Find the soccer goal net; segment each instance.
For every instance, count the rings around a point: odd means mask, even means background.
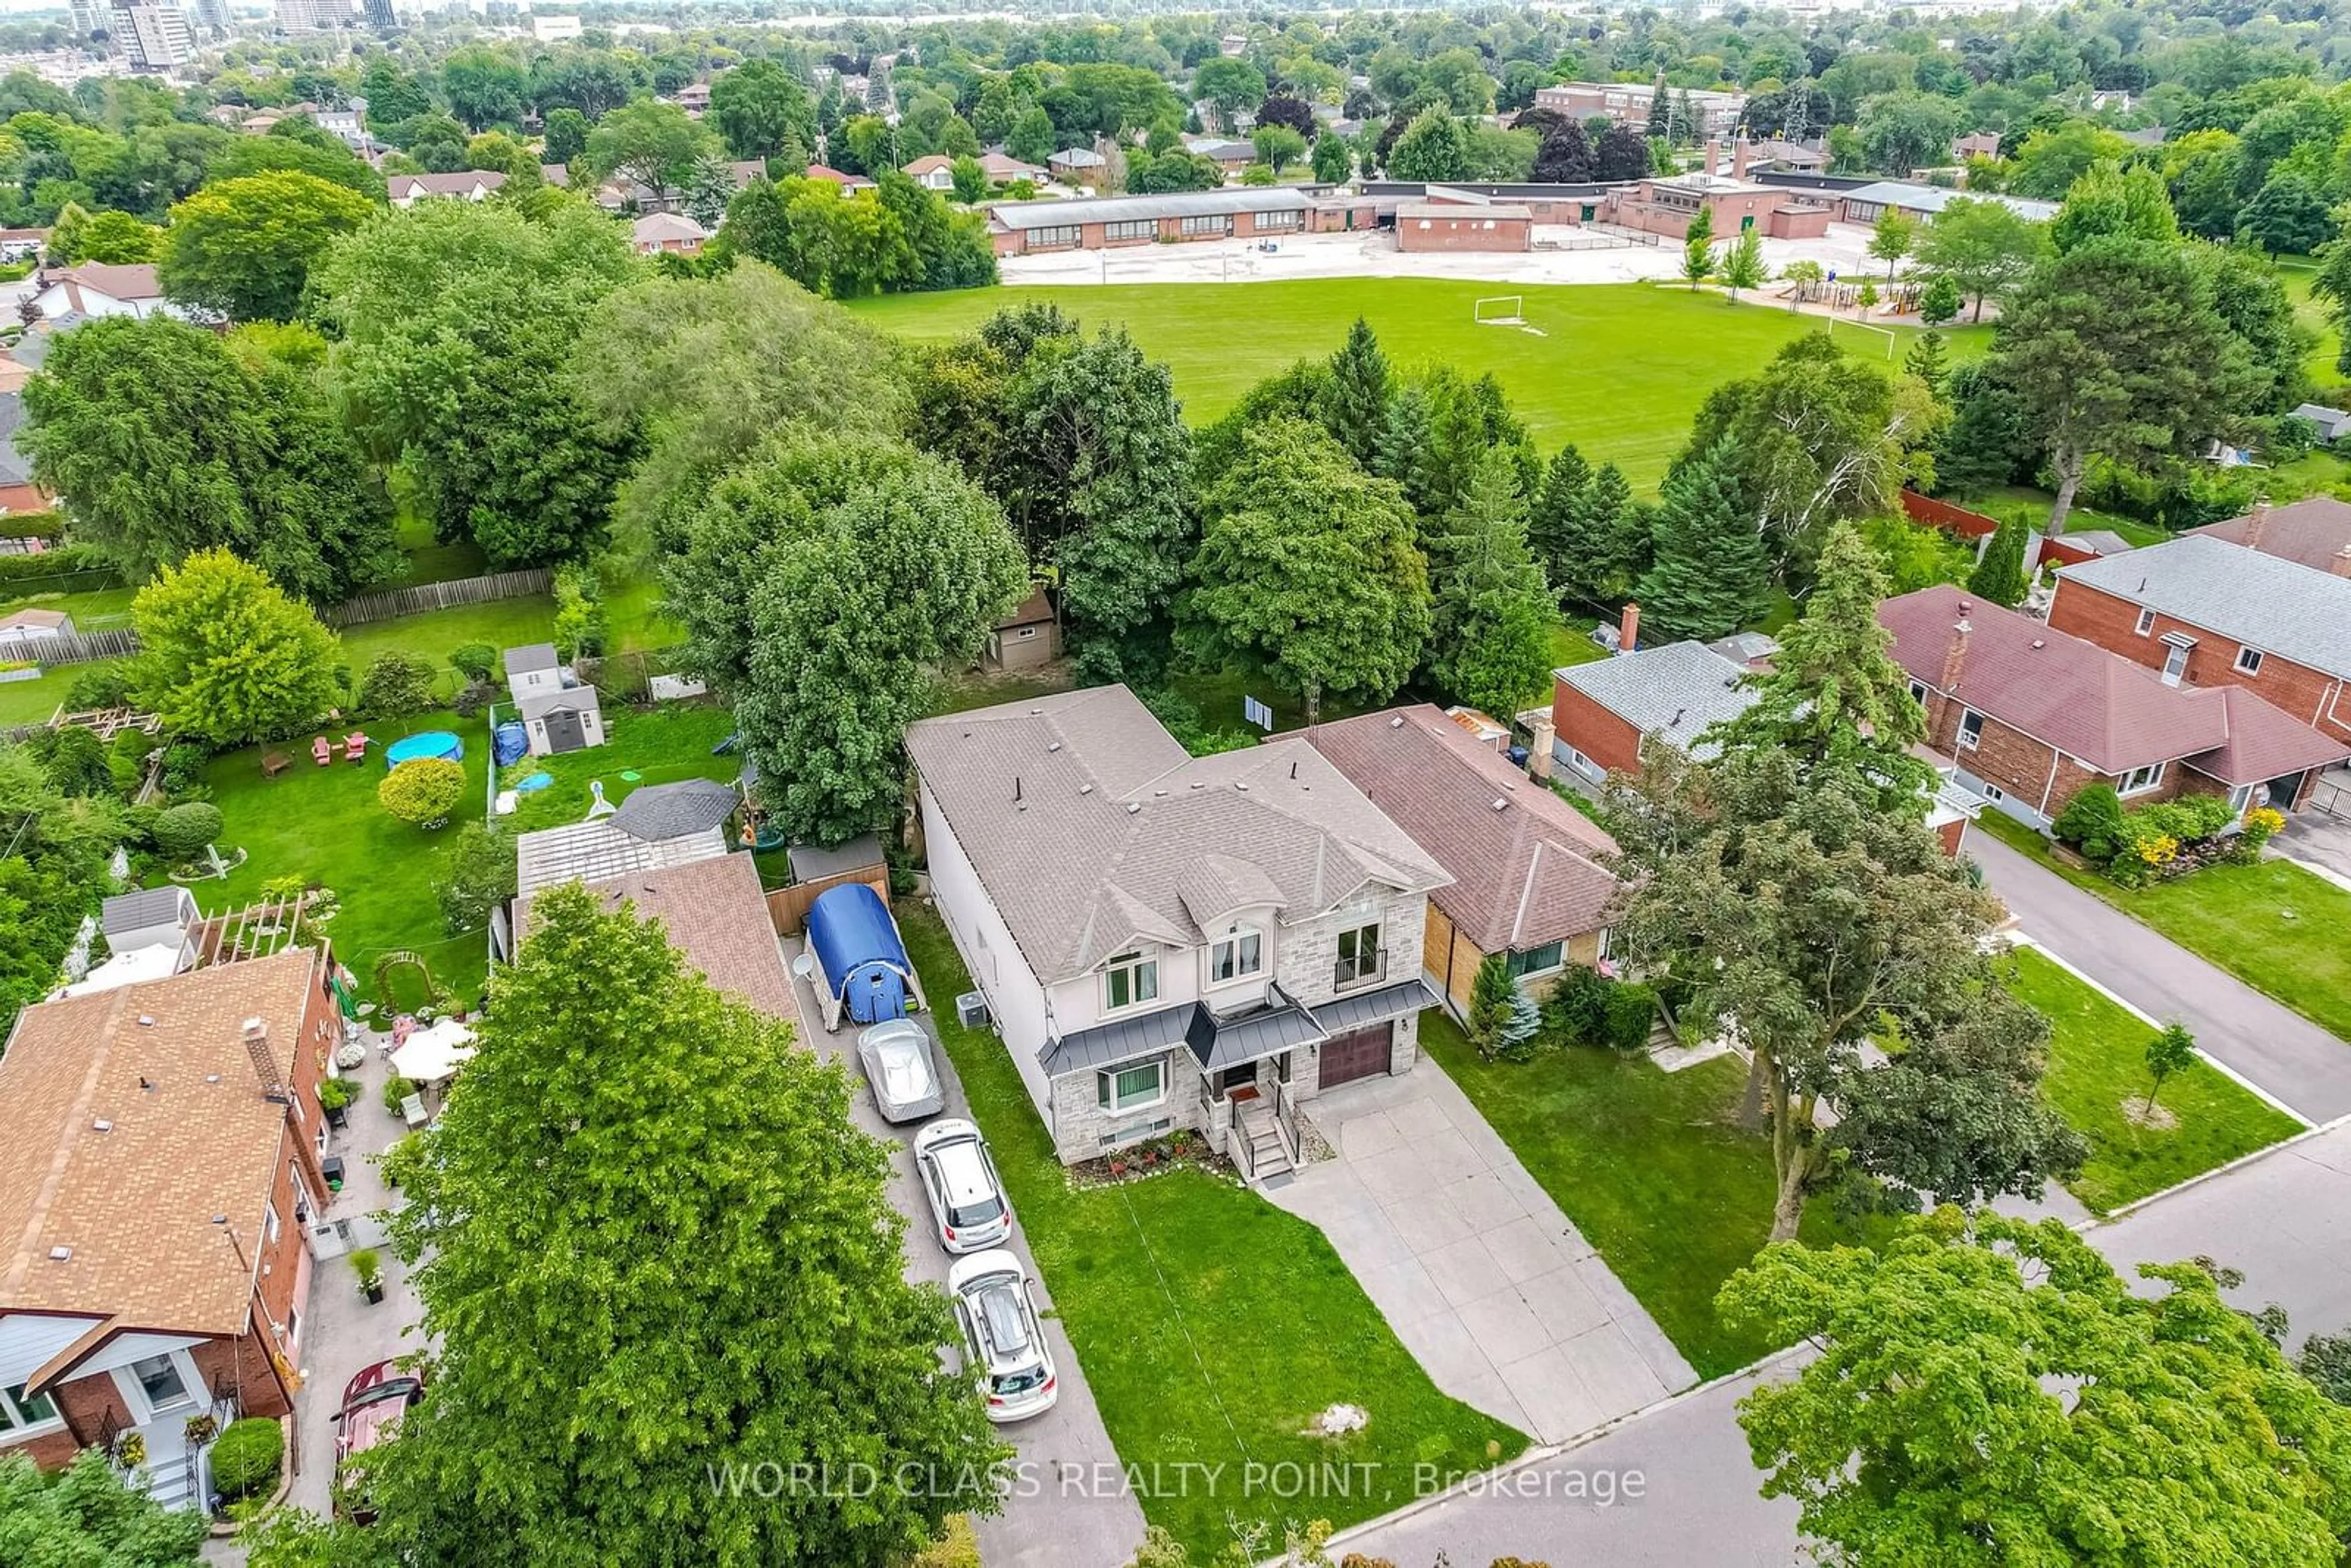
[[[1827,332],[1833,340],[1841,327],[1850,332],[1874,334],[1884,340],[1885,356],[1889,361],[1893,359],[1897,335],[1893,329],[1833,316],[1828,319]]]
[[[1477,324],[1523,325],[1522,297],[1517,296],[1483,298],[1475,301],[1473,307],[1473,319]]]

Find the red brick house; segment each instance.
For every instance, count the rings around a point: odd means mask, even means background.
[[[201,1502],[184,1427],[189,1416],[289,1414],[312,1269],[306,1228],[329,1195],[318,1159],[327,1124],[317,1091],[340,1030],[326,951],[298,947],[26,1008],[0,1061],[0,1448],[19,1448],[47,1468],[134,1428],[144,1437],[149,1488],[168,1503]]]
[[[1892,654],[1912,676],[1912,693],[1928,709],[1928,747],[1957,764],[1957,782],[2032,827],[2044,826],[2084,786],[2103,780],[2132,801],[2163,800],[2186,792],[2224,794],[2241,810],[2259,802],[2291,810],[2305,798],[2320,769],[2351,756],[2351,744],[2332,739],[2242,690],[2179,688],[2137,664],[2017,612],[1972,601],[1959,588],[1942,585],[1884,601],[1877,618],[1896,636]]]
[[[2166,684],[2196,686],[2238,685],[2332,738],[2351,740],[2351,553],[2322,552],[2329,529],[2302,504],[2263,516],[2261,512],[2157,545],[2062,569],[2050,612],[2050,624],[2158,672]],[[2329,562],[2325,569],[2306,562],[2314,554]],[[2284,511],[2301,515],[2279,528]]]
[[[1596,967],[1607,953],[1606,913],[1619,884],[1602,861],[1615,851],[1614,841],[1592,821],[1438,708],[1420,704],[1311,727],[1302,737],[1455,879],[1430,893],[1421,946],[1425,972],[1456,1016],[1466,1016],[1476,972],[1489,955],[1500,952],[1530,994],[1543,995],[1569,964]]]
[[[1750,668],[1696,641],[1637,649],[1637,607],[1628,607],[1625,622],[1636,649],[1605,660],[1559,669],[1554,674],[1552,758],[1570,780],[1595,787],[1612,771],[1630,773],[1639,770],[1641,743],[1650,737],[1700,758],[1707,754],[1697,738],[1714,725],[1735,716],[1752,705],[1757,695],[1744,682]]]

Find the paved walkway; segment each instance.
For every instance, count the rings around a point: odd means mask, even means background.
[[[1051,1282],[1038,1272],[1017,1212],[1010,1247],[1038,1281],[1041,1322],[1055,1364],[1060,1395],[1054,1407],[1041,1416],[998,1429],[1018,1450],[1016,1490],[998,1514],[977,1521],[977,1539],[988,1568],[1060,1568],[1066,1564],[1116,1564],[1127,1562],[1142,1542],[1145,1526],[1139,1504],[1125,1486],[1104,1480],[1123,1473],[1080,1361],[1052,1306]],[[908,1220],[904,1241],[908,1278],[944,1286],[952,1260],[935,1241],[930,1212],[915,1176],[909,1142],[915,1127],[894,1128],[881,1118],[854,1060],[854,1025],[828,1035],[822,1028],[810,983],[793,977],[799,1035],[825,1060],[845,1057],[853,1086],[852,1118],[862,1129],[890,1144],[889,1197]],[[945,1116],[969,1118],[968,1102],[926,1014],[915,1019],[930,1034],[946,1095]],[[801,948],[797,938],[781,942],[787,968]]]
[[[2314,1124],[2351,1113],[2351,1046],[1987,833],[1970,833],[1968,847],[1984,869],[1991,888],[2004,900],[2033,940],[2149,1015],[2185,1020],[2204,1051]]]
[[[1273,1201],[1319,1226],[1441,1390],[1548,1443],[1565,1442],[1697,1381],[1687,1363],[1437,1063],[1426,1060],[1408,1074],[1343,1086],[1309,1103],[1305,1112],[1333,1146],[1337,1157],[1303,1167],[1292,1183],[1267,1193]]]

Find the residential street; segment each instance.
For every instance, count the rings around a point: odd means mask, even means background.
[[[1970,832],[1967,847],[1983,866],[1990,885],[2011,907],[2030,936],[2070,964],[2151,1016],[2181,1019],[2194,1033],[2199,1048],[2314,1124],[2351,1113],[2351,1046],[2093,895],[2080,890],[1986,832]]]
[[[977,1521],[977,1538],[988,1568],[1057,1568],[1067,1563],[1116,1565],[1126,1562],[1142,1541],[1145,1525],[1136,1499],[1123,1486],[1102,1482],[1120,1474],[1119,1462],[1079,1360],[1053,1308],[1050,1282],[1039,1276],[1038,1305],[1057,1372],[1059,1396],[1055,1407],[1042,1416],[998,1429],[1019,1449],[1016,1490],[998,1515]],[[892,1144],[890,1197],[908,1220],[904,1246],[910,1278],[944,1286],[951,1260],[933,1238],[931,1215],[915,1176],[909,1139],[914,1128],[895,1128],[882,1120],[854,1061],[854,1025],[831,1035],[823,1030],[810,981],[792,979],[800,1037],[825,1061],[846,1055],[855,1090],[852,1114],[861,1128]],[[946,1092],[946,1116],[969,1117],[968,1104],[946,1053],[936,1047],[935,1031],[933,1056]],[[1017,1210],[1010,1248],[1033,1273],[1035,1267]],[[799,939],[780,938],[787,969],[803,947]],[[927,1014],[915,1018],[929,1031]]]

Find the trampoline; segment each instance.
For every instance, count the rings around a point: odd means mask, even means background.
[[[463,756],[463,742],[456,734],[444,730],[434,730],[405,737],[392,742],[385,747],[383,755],[388,768],[397,768],[401,763],[422,758],[443,758],[458,761]]]

